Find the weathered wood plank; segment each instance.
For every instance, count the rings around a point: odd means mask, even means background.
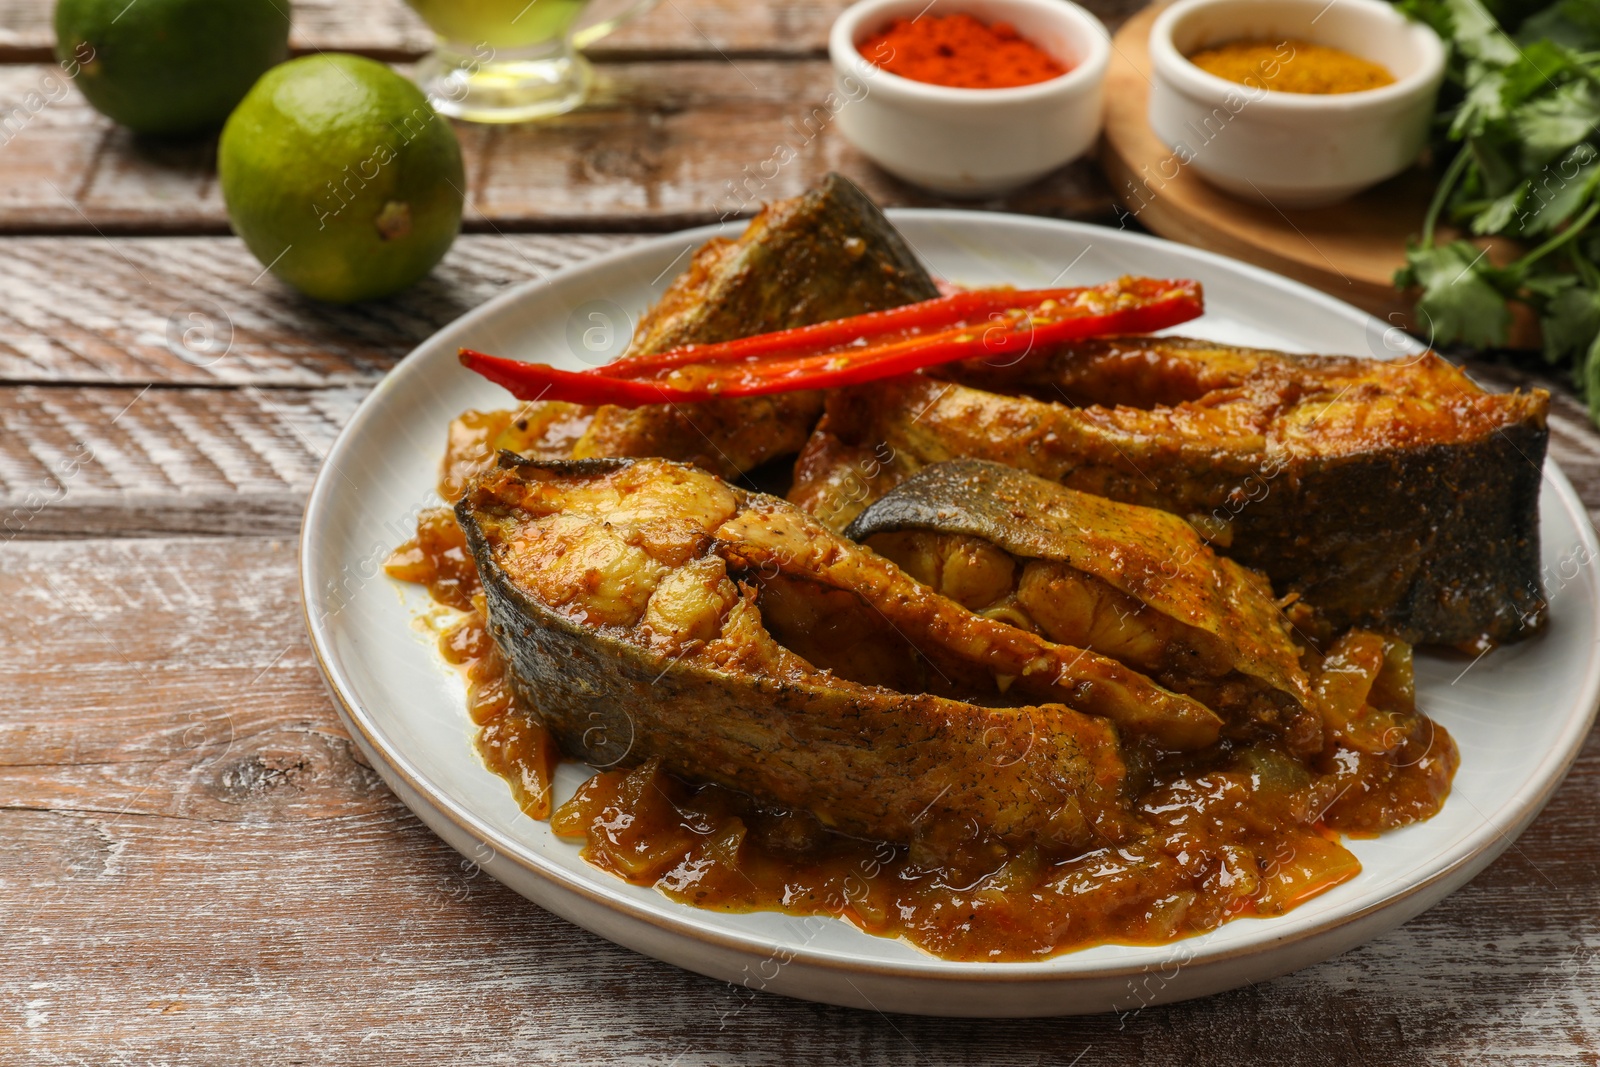
[[[208,1064],[233,1060],[243,1046],[259,1064],[411,1064],[525,1062],[676,1064],[939,1064],[1142,1063],[1165,1067],[1422,1063],[1593,1064],[1600,1055],[1600,862],[1591,829],[1600,818],[1600,742],[1592,738],[1573,775],[1519,845],[1464,890],[1405,927],[1340,958],[1275,981],[1189,1004],[1072,1021],[948,1021],[875,1015],[781,1000],[699,978],[606,944],[525,903],[454,855],[404,810],[353,750],[324,695],[300,625],[292,544],[266,539],[37,542],[8,545],[0,592],[10,607],[0,628],[0,940],[0,1061],[20,1063]]]
[[[669,230],[754,210],[761,202],[802,192],[831,168],[847,174],[884,205],[933,205],[953,203],[915,190],[882,172],[840,139],[833,123],[832,72],[826,60],[716,60],[609,64],[602,66],[593,99],[585,108],[542,124],[492,127],[458,124],[468,171],[468,231]],[[227,213],[214,177],[215,141],[156,142],[137,139],[92,110],[49,66],[0,67],[0,116],[13,116],[0,132],[0,233],[227,233]],[[1012,195],[982,205],[1057,217],[1110,218],[1114,203],[1095,162],[1083,159]]]
[[[0,539],[163,532],[294,536],[305,496],[328,447],[366,390],[355,387],[303,390],[127,388],[49,388],[32,386],[0,390]]]
[[[754,4],[737,0],[668,0],[592,48],[591,54],[600,59],[675,56],[755,56],[820,54],[825,51],[828,30],[834,18],[851,0],[766,0]],[[411,9],[398,0],[294,0],[291,45],[295,51],[352,51],[392,60],[417,58],[432,47],[433,35]],[[48,62],[54,39],[51,0],[0,0],[0,62]],[[1084,5],[1114,27],[1143,5],[1143,0],[1090,0]]]
[[[600,58],[675,55],[755,55],[819,53],[825,49],[828,26],[849,0],[806,0],[791,4],[738,4],[728,0],[677,0],[662,4],[604,40],[590,53]],[[399,0],[294,0],[291,46],[295,52],[348,51],[390,59],[415,59],[433,48],[434,36],[414,11]],[[0,0],[0,62],[40,62],[48,59],[54,42],[50,0]],[[621,5],[612,1],[606,10],[615,10]]]
[[[395,298],[342,309],[303,298],[268,274],[236,238],[9,238],[0,247],[0,378],[0,382],[312,386],[372,384],[404,354],[443,325],[509,287],[628,244],[633,238],[592,235],[465,235],[428,279]]]

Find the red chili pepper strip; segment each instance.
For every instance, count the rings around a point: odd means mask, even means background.
[[[669,384],[646,380],[608,378],[591,373],[564,371],[542,364],[523,362],[463,348],[458,351],[461,364],[506,389],[517,399],[525,401],[558,400],[595,406],[608,404],[629,407],[683,401],[683,391]]]
[[[957,327],[866,348],[840,350],[790,359],[773,359],[741,364],[695,364],[676,369],[664,378],[647,380],[722,396],[753,395],[785,391],[854,385],[967,358],[1004,356],[1017,361],[1038,347],[1112,333],[1144,333],[1186,321],[1200,314],[1198,299],[1191,303],[1186,295],[1171,295],[1131,307],[1054,319],[1019,316],[998,324]]]
[[[782,357],[746,358],[740,363],[695,361],[669,367],[647,367],[642,360],[629,369],[663,377],[615,377],[596,370],[577,373],[461,350],[461,363],[510,390],[518,399],[632,406],[668,402],[699,402],[720,397],[748,396],[859,384],[961,359],[1009,354],[1018,360],[1035,348],[1104,334],[1149,332],[1193,319],[1203,311],[1200,287],[1193,281],[1126,280],[1089,290],[1078,290],[1074,302],[1048,310],[1014,311],[1000,325],[959,325],[889,340]]]
[[[1034,290],[992,289],[962,291],[930,300],[811,325],[710,344],[690,345],[650,355],[624,356],[594,371],[609,377],[643,377],[648,372],[696,363],[729,362],[778,355],[791,357],[878,342],[900,336],[913,336],[982,319],[991,314],[1019,310],[1034,310],[1047,303],[1070,304],[1102,289],[1072,288]]]

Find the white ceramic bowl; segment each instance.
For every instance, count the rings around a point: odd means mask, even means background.
[[[1405,18],[1382,0],[1180,0],[1156,18],[1149,40],[1153,82],[1148,113],[1152,129],[1174,152],[1165,181],[1186,165],[1227,192],[1284,206],[1312,206],[1337,201],[1401,172],[1415,161],[1424,144],[1444,70],[1444,49],[1436,33]],[[1238,39],[1300,40],[1340,49],[1385,66],[1397,80],[1381,88],[1342,94],[1305,94],[1255,89],[1207,73],[1185,58],[1204,48]]]
[[[1063,76],[1014,88],[968,89],[927,84],[891,74],[868,61],[856,46],[900,18],[911,18],[930,9],[927,0],[862,0],[844,11],[832,25],[829,50],[836,77],[837,121],[843,137],[887,171],[913,184],[960,197],[999,193],[1033,181],[1087,152],[1101,131],[1103,83],[1110,57],[1109,34],[1095,16],[1068,0],[964,0],[935,14],[965,13],[986,23],[1005,22],[1069,69]]]

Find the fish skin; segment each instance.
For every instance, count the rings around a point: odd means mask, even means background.
[[[774,497],[753,497],[748,505],[718,529],[719,551],[732,562],[759,573],[775,571],[829,588],[856,593],[943,678],[976,668],[1012,678],[1008,688],[1035,700],[1057,700],[1083,712],[1115,721],[1122,733],[1151,740],[1175,751],[1203,748],[1218,740],[1222,720],[1201,702],[1170,692],[1142,673],[1091,649],[1049,642],[1032,633],[975,614],[918,584],[890,561],[837,537],[819,522]]]
[[[820,184],[803,195],[766,206],[738,239],[714,238],[703,247],[637,328],[630,354],[651,354],[690,344],[708,344],[798,327],[938,297],[938,289],[909,246],[877,206],[849,180],[830,172]],[[817,390],[762,397],[725,399],[696,404],[598,408],[587,431],[573,449],[572,458],[661,456],[689,461],[730,480],[769,459],[800,451],[822,411],[824,394]]]
[[[926,466],[862,511],[844,533],[849,539],[876,546],[876,535],[910,532],[972,538],[994,546],[1017,561],[1016,575],[1029,560],[1057,564],[1132,599],[1129,603],[1171,620],[1157,632],[1177,630],[1177,643],[1205,653],[1203,660],[1180,668],[1185,673],[1223,674],[1215,660],[1225,653],[1228,670],[1254,680],[1316,716],[1317,699],[1301,662],[1299,648],[1264,576],[1217,555],[1188,522],[1170,513],[1079,492],[1016,468],[981,460],[959,459]],[[1138,628],[1148,616],[1141,609],[1119,623]],[[958,557],[946,560],[940,580],[950,585],[949,567],[962,565]],[[1169,687],[1188,692],[1184,684],[1162,678]]]
[[[737,239],[716,236],[704,244],[635,328],[630,354],[649,354],[692,343],[712,343],[935,298],[939,291],[911,249],[878,208],[848,179],[832,173],[807,193],[766,206]],[[493,466],[497,450],[506,449],[537,459],[658,456],[693,463],[730,481],[776,457],[796,454],[805,443],[823,409],[823,393],[813,390],[694,404],[599,408],[547,401],[525,403],[515,411],[467,412],[455,421],[439,482],[441,496],[454,501],[469,477]]]
[[[791,499],[841,527],[879,496],[926,464],[963,456],[997,461],[1111,499],[1163,509],[1214,527],[1205,531],[1219,552],[1268,575],[1278,592],[1299,594],[1334,626],[1369,628],[1411,642],[1477,647],[1527,637],[1543,628],[1547,609],[1540,581],[1538,499],[1548,435],[1546,392],[1489,394],[1431,353],[1401,365],[1349,357],[1295,356],[1179,338],[1115,338],[1069,346],[1004,368],[965,363],[935,377],[920,374],[830,395],[826,416],[799,459]],[[1162,388],[1170,390],[1160,406],[1134,407]],[[1086,406],[1103,395],[1112,406]]]
[[[889,603],[896,598],[919,600],[924,610],[936,600],[886,561],[834,535],[781,500],[737,490],[693,467],[659,460],[526,461],[509,454],[470,485],[455,509],[482,578],[491,632],[508,664],[511,684],[571,754],[600,766],[635,764],[659,755],[677,775],[743,790],[771,803],[810,810],[827,826],[890,841],[915,841],[932,827],[974,824],[981,834],[1013,843],[1080,852],[1134,832],[1124,781],[1121,726],[1058,701],[1034,700],[1004,707],[850,681],[780,646],[761,625],[760,576],[786,573],[849,585],[852,561],[867,572],[886,611],[909,627],[908,609]],[[653,561],[628,573],[648,576],[655,598],[673,575],[708,566],[719,594],[716,628],[678,641],[639,623],[653,617],[648,599],[639,618],[617,609],[631,594],[615,573],[580,560],[577,595],[552,595],[560,554],[586,551],[548,541],[556,528],[605,538],[621,554],[646,545]],[[1109,694],[1120,684],[1210,717],[1210,711],[1118,665],[1115,677],[1085,669],[1050,690],[1067,699],[1092,678]],[[943,625],[963,641],[990,639],[998,628],[945,600]],[[1003,638],[1054,671],[1071,651],[1018,631]],[[932,644],[932,631],[912,636]]]
[[[908,244],[878,207],[850,180],[831,172],[817,186],[799,196],[767,205],[738,239],[713,238],[636,329],[634,350],[645,355],[685,345],[721,342],[935,298],[939,290]]]

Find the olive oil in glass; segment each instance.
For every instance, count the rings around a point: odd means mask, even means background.
[[[562,113],[578,107],[586,96],[593,74],[578,51],[654,4],[655,0],[468,0],[407,0],[439,38],[437,48],[418,65],[417,79],[438,112],[458,118],[482,122],[521,122]],[[590,6],[619,8],[611,17],[596,17]]]

